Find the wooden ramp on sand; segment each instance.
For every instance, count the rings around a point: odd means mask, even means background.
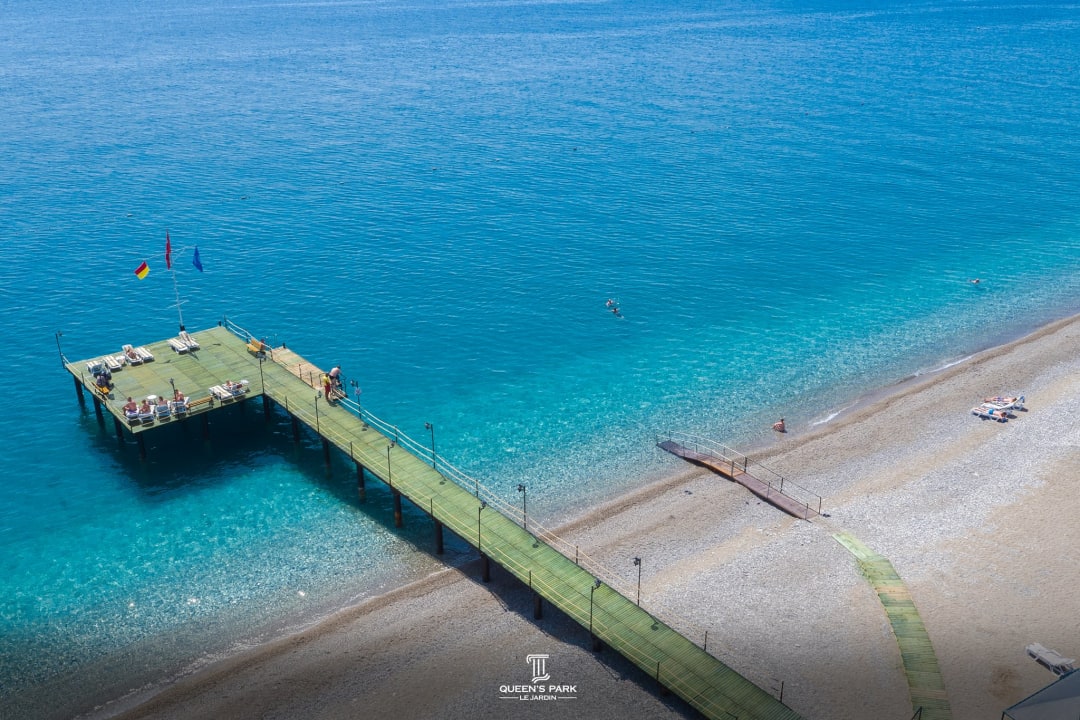
[[[693,463],[707,468],[745,487],[760,498],[795,517],[806,520],[821,514],[821,498],[761,465],[755,465],[753,474],[749,470],[750,463],[748,458],[714,441],[681,434],[672,434],[657,438],[657,447]]]

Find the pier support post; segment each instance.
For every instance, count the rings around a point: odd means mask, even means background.
[[[137,433],[135,436],[138,444],[140,459],[145,461],[147,454],[143,433]]]
[[[114,417],[114,425],[118,441],[122,443],[123,439],[123,428],[118,418]]]
[[[482,578],[483,582],[487,583],[491,581],[490,562],[489,557],[485,554],[481,552],[481,564]]]
[[[76,390],[77,398],[80,405],[81,406],[85,407],[85,400],[83,384],[80,382],[79,378],[73,376],[74,383]]]
[[[101,424],[104,425],[104,419],[101,402],[99,398],[95,395],[93,398],[95,412],[100,425]]]
[[[323,438],[322,441],[324,460],[327,467],[329,467],[331,463],[330,446],[329,441],[325,438]]]
[[[534,619],[542,619],[543,613],[542,596],[538,592],[534,591]]]
[[[204,440],[209,439],[210,435],[209,426],[209,417],[208,413],[202,413],[202,435]]]
[[[595,652],[600,652],[603,648],[602,644],[599,638],[595,635],[590,633],[592,644],[592,650]]]
[[[366,493],[364,471],[363,466],[358,462],[356,462],[357,481],[357,485],[359,500],[362,503],[366,502]]]
[[[436,552],[437,556],[444,554],[443,526],[441,522],[435,519],[434,525]]]
[[[269,397],[265,394],[263,394],[262,399],[264,414],[266,421],[270,421],[271,412],[271,408],[270,401]]]
[[[300,428],[298,419],[294,414],[291,418],[291,422],[294,439],[295,444],[300,444]]]
[[[400,528],[404,525],[403,524],[401,498],[401,493],[394,489],[392,492],[393,497],[394,517],[394,521],[395,527]]]

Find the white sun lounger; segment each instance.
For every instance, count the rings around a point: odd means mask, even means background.
[[[248,392],[248,380],[241,380],[231,386],[231,389],[221,385],[214,386],[209,388],[210,393],[221,400],[226,400],[233,399]]]
[[[1074,670],[1075,659],[1066,658],[1056,651],[1045,647],[1039,643],[1033,643],[1028,645],[1025,649],[1028,655],[1040,664],[1050,670],[1057,675],[1063,675]]]
[[[120,370],[124,367],[123,355],[117,356],[106,356],[102,359],[106,366],[112,373]]]
[[[146,348],[141,346],[134,349],[135,353],[139,355],[144,362],[154,361],[154,355]]]
[[[188,353],[190,347],[184,342],[177,338],[170,338],[167,342],[174,351],[178,354]]]
[[[179,334],[179,340],[186,345],[192,350],[196,350],[200,349],[199,343],[186,331],[181,331]]]
[[[1005,411],[980,405],[972,408],[971,413],[984,419],[989,419],[1001,422],[1006,422],[1008,419]]]
[[[134,349],[132,345],[128,344],[123,346],[122,349],[127,362],[133,365],[140,365],[143,361],[142,356]]]
[[[1010,397],[999,396],[984,399],[984,405],[991,407],[1008,410],[1012,409],[1021,410],[1025,410],[1025,396]]]

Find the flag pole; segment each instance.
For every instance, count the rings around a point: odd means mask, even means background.
[[[178,312],[179,322],[179,328],[182,333],[185,329],[185,327],[182,315],[181,304],[179,294],[175,267],[171,267],[171,271],[176,299],[176,307]]]
[[[178,290],[178,284],[176,274],[176,270],[171,260],[171,244],[167,231],[166,258],[167,265],[171,271],[176,301],[176,307],[178,312],[179,324],[179,331],[183,332],[186,330],[182,315],[182,305]],[[177,252],[183,252],[187,248],[182,248]]]

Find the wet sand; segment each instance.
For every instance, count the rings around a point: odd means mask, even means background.
[[[913,712],[897,645],[877,597],[832,533],[843,529],[889,559],[909,587],[936,651],[955,719],[999,718],[1002,710],[1056,679],[1024,654],[1025,644],[1038,641],[1068,657],[1080,657],[1080,632],[1074,588],[1080,586],[1080,525],[1074,521],[1080,491],[1080,319],[1074,317],[915,382],[810,431],[773,436],[755,459],[823,496],[825,516],[809,522],[791,518],[720,477],[693,470],[618,499],[563,528],[560,533],[636,582],[630,558],[642,557],[641,604],[700,643],[742,673],[806,717],[817,719],[909,718]],[[228,717],[233,718],[642,718],[695,717],[697,713],[611,651],[592,652],[587,632],[552,609],[535,621],[530,593],[497,567],[491,584],[481,583],[475,562],[422,580],[339,613],[317,626],[207,666],[153,693],[129,696],[100,708],[93,716],[135,719]],[[547,682],[573,687],[556,700],[501,699],[506,687],[531,683],[530,654],[546,654]],[[968,412],[984,395],[1024,392],[1029,409],[1005,424],[983,421]]]

